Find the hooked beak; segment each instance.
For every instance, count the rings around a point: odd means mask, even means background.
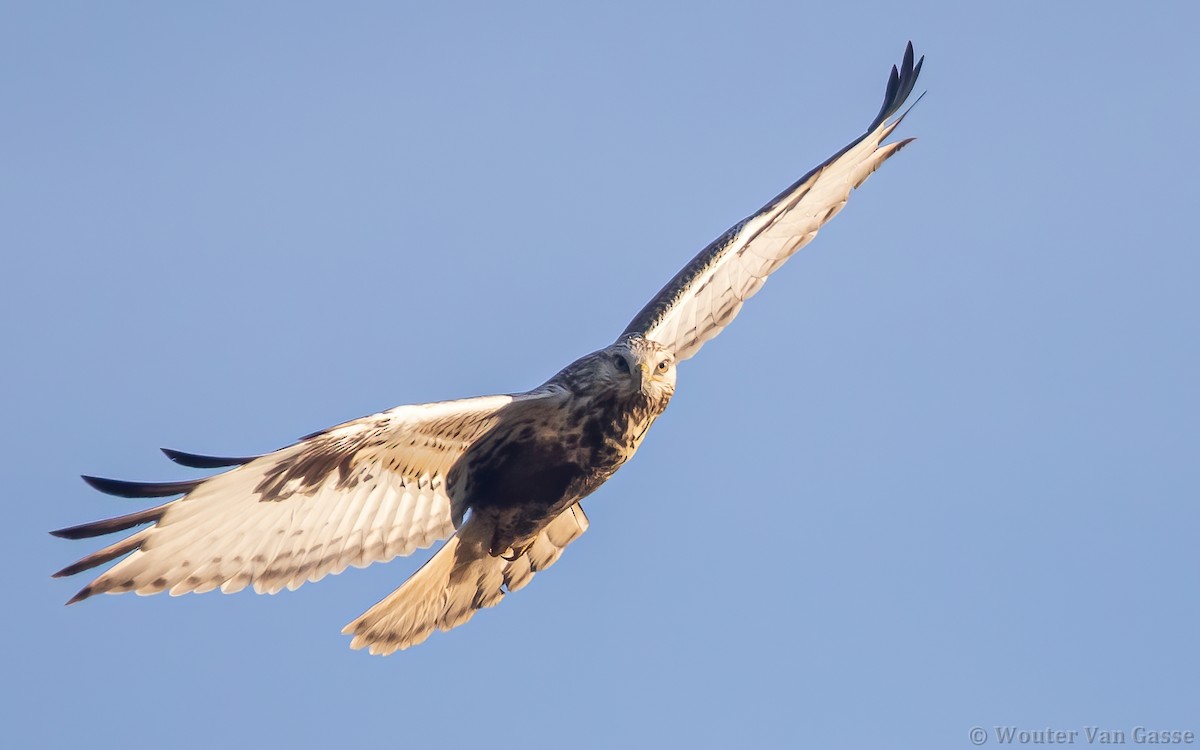
[[[652,376],[649,364],[643,362],[636,365],[639,373],[637,386],[638,390],[644,392],[648,391],[648,387],[651,380]]]

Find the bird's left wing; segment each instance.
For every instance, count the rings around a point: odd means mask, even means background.
[[[349,564],[358,567],[412,553],[454,533],[446,481],[448,471],[467,449],[513,410],[546,408],[558,394],[542,390],[524,394],[491,396],[397,408],[343,424],[261,457],[220,459],[169,451],[168,456],[182,464],[207,468],[238,463],[235,469],[201,480],[155,484],[88,478],[89,483],[108,494],[142,498],[184,494],[182,498],[140,512],[51,532],[59,537],[80,539],[151,525],[59,571],[55,577],[72,575],[129,555],[78,593],[72,602],[100,593],[134,591],[141,594],[240,590],[251,584],[257,592],[273,593],[344,570]]]
[[[893,67],[881,110],[863,135],[796,182],[759,211],[728,230],[684,267],[629,324],[623,335],[638,333],[671,349],[679,361],[692,357],[705,342],[715,337],[736,316],[744,302],[757,292],[768,276],[815,236],[820,227],[843,208],[852,190],[862,184],[873,171],[913,139],[882,145],[883,141],[902,120],[886,121],[900,109],[915,85],[924,58],[915,62],[910,42],[900,68]]]

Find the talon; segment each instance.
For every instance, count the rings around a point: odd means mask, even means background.
[[[501,558],[507,561],[512,562],[524,555],[532,545],[532,541],[520,547],[519,549],[515,547],[510,547],[508,551],[511,552],[511,556],[507,555],[500,555]]]

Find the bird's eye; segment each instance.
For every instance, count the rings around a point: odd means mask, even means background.
[[[614,358],[614,363],[617,369],[622,372],[629,373],[629,365],[626,359],[623,356],[617,355]]]
[[[661,373],[665,373],[669,368],[669,364],[667,360],[661,360],[657,366],[657,370]]]

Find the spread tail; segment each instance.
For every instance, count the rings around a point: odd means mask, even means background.
[[[466,622],[481,608],[494,606],[509,592],[518,590],[527,584],[536,572],[552,565],[568,544],[586,531],[589,522],[578,504],[562,512],[541,533],[525,554],[511,561],[489,555],[483,544],[471,535],[456,534],[423,566],[401,586],[344,628],[342,632],[352,636],[351,649],[368,647],[371,654],[386,655],[423,642],[435,630],[449,630]]]

